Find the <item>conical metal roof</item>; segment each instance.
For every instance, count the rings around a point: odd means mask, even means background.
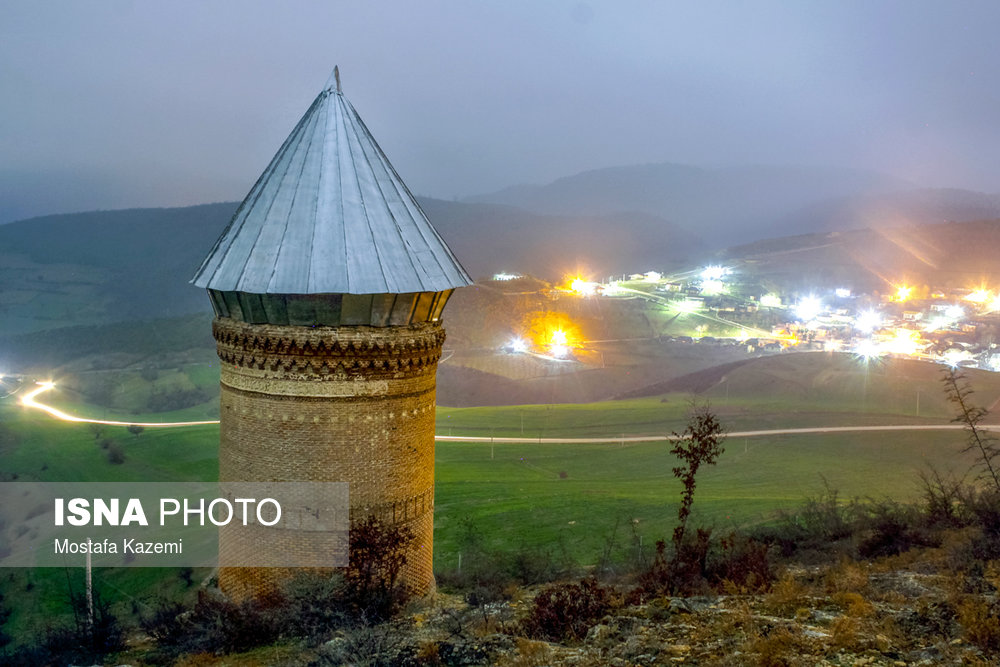
[[[470,278],[441,239],[357,113],[340,89],[338,72],[332,76],[248,194],[192,282],[199,287],[215,290],[271,294],[310,294],[333,293],[365,294],[435,292],[473,284]]]

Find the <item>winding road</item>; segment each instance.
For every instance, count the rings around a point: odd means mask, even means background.
[[[638,443],[677,440],[678,436],[659,434],[586,437],[512,437],[436,435],[435,440],[441,442],[467,442],[505,444],[571,444]],[[921,431],[940,431],[961,430],[966,427],[962,424],[905,424],[901,425],[878,425],[811,427],[739,431],[728,432],[727,437],[736,438],[766,437],[771,436],[874,432]],[[92,419],[75,416],[35,400],[37,396],[54,388],[54,382],[39,382],[37,387],[20,398],[20,403],[25,407],[39,410],[58,420],[79,423],[90,423],[117,426],[137,426],[152,428],[180,427],[219,424],[219,420],[168,422],[136,422]],[[979,424],[979,429],[987,431],[1000,431],[1000,425]]]

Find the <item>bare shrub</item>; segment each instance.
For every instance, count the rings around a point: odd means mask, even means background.
[[[588,578],[577,583],[559,584],[546,588],[537,595],[527,617],[522,622],[522,630],[529,637],[556,641],[581,640],[586,637],[588,630],[612,608],[613,597],[610,589],[603,587],[593,578]]]

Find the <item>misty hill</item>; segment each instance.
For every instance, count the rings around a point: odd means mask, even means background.
[[[986,220],[1000,217],[1000,195],[957,189],[940,189],[923,188],[908,191],[838,198],[820,202],[794,212],[777,221],[766,230],[766,237],[780,237],[809,231],[817,232],[944,222]]]
[[[93,324],[135,318],[169,317],[208,310],[208,301],[202,291],[187,284],[235,211],[237,203],[220,203],[183,208],[135,209],[52,215],[0,225],[0,334],[20,333],[59,326]],[[699,239],[656,217],[639,213],[621,213],[605,216],[545,216],[505,206],[457,203],[423,198],[422,203],[431,220],[473,276],[484,276],[504,269],[559,279],[579,267],[605,275],[612,272],[664,267],[664,263],[684,261],[705,248]]]
[[[206,310],[208,306],[204,293],[187,283],[233,212],[235,205],[225,203],[173,209],[135,209],[46,216],[0,226],[0,316],[4,317],[1,333],[9,334],[68,325],[171,316]]]
[[[496,273],[503,270],[521,272],[553,280],[561,280],[566,274],[581,271],[597,276],[651,269],[662,269],[670,263],[686,263],[706,252],[706,243],[698,236],[662,218],[642,212],[617,212],[589,215],[543,215],[504,205],[454,202],[421,198],[420,203],[430,219],[458,257],[474,277]]]
[[[208,311],[208,299],[188,282],[235,210],[235,202],[172,209],[136,209],[47,216],[0,226],[0,336],[74,325],[95,325],[114,321],[170,317]],[[704,261],[703,242],[661,218],[639,212],[598,215],[544,215],[497,204],[475,204],[426,199],[421,203],[446,241],[474,276],[489,275],[500,270],[517,271],[555,280],[579,270],[597,277],[619,272],[669,268],[671,263],[691,265]],[[733,248],[720,256],[726,261],[745,260],[760,277],[788,286],[828,286],[832,281],[843,282],[857,290],[884,289],[887,279],[927,282],[962,280],[997,275],[994,251],[1000,241],[997,221],[950,225],[880,225],[874,229],[777,238]],[[932,216],[962,203],[968,215],[990,209],[992,198],[972,192],[918,190],[903,196],[869,196],[885,210],[905,211],[912,205]],[[852,199],[825,211],[832,217],[852,206]],[[895,221],[905,217],[902,213],[867,219]],[[714,241],[720,245],[731,239],[723,235]]]
[[[764,240],[731,248],[717,256],[721,262],[740,264],[742,272],[751,272],[758,280],[791,289],[828,289],[834,286],[848,287],[857,292],[894,291],[893,284],[906,283],[913,285],[960,288],[978,286],[981,282],[993,286],[1000,282],[1000,265],[996,260],[996,250],[1000,245],[1000,219],[966,222],[951,222],[934,224],[890,225],[849,231],[799,235]]]
[[[506,204],[541,213],[560,215],[578,214],[605,215],[627,210],[640,211],[667,219],[684,228],[708,235],[723,235],[727,242],[742,242],[760,238],[778,222],[810,206],[840,198],[890,193],[915,189],[914,184],[879,173],[845,168],[790,166],[743,166],[708,168],[668,163],[598,169],[559,179],[544,186],[524,185],[472,197],[466,201]]]

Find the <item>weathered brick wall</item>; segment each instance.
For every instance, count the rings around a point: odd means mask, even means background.
[[[432,585],[435,393],[436,367],[445,333],[437,322],[397,327],[307,327],[249,324],[219,317],[213,325],[221,366],[220,481],[347,481],[350,486],[350,508],[352,522],[374,515],[389,524],[406,524],[416,536],[400,579],[413,594],[425,593]],[[235,598],[265,593],[289,572],[276,569],[224,568],[220,571],[220,587]]]

